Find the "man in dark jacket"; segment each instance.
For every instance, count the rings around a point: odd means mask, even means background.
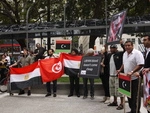
[[[145,73],[150,73],[150,35],[145,35],[143,39],[143,43],[146,48],[145,60],[144,67],[142,71],[143,75],[145,75]],[[147,112],[150,113],[150,111]],[[149,93],[149,95],[150,95],[150,94]]]
[[[38,61],[38,59],[43,59],[45,57],[43,55],[45,51],[46,50],[42,47],[41,46],[38,42],[36,45],[37,49],[35,49],[34,53],[35,57],[35,61]]]

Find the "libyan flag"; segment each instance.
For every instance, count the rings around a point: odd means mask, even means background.
[[[39,62],[36,62],[32,64],[21,68],[10,68],[10,76],[11,90],[22,89],[26,88],[30,86],[41,85],[42,83],[41,77],[40,70],[38,63]]]
[[[126,96],[131,98],[131,78],[125,74],[124,73],[120,73],[119,76],[119,86],[118,91],[122,94]]]

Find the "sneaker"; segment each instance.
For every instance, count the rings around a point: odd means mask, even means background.
[[[104,104],[109,104],[110,102],[110,97],[107,97],[106,102],[105,100]]]
[[[56,97],[58,95],[54,94],[53,93],[53,97]]]
[[[107,105],[109,106],[118,106],[117,103],[113,102],[109,104]]]
[[[31,95],[31,91],[29,90],[28,89],[27,95],[30,96]]]
[[[87,97],[88,96],[83,96],[83,99],[86,99]]]
[[[91,100],[95,99],[94,98],[94,96],[91,96]]]
[[[51,96],[51,93],[48,93],[44,96],[46,97]]]

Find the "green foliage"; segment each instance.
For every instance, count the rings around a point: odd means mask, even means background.
[[[58,21],[62,21],[64,18],[64,12],[66,15],[66,20],[70,20],[89,19],[96,18],[98,19],[105,18],[105,7],[107,2],[107,10],[108,18],[110,18],[113,14],[125,9],[129,9],[128,10],[127,16],[131,16],[149,14],[150,10],[150,4],[149,0],[65,0],[68,2],[65,5],[64,0],[35,0],[35,3],[33,3],[33,0],[0,0],[0,22],[3,24],[19,24],[24,23],[26,22],[26,18],[27,10],[31,7],[32,7],[29,12],[29,20],[27,20],[31,23],[34,22],[38,22],[47,21],[47,18],[50,17],[50,21],[54,22]],[[48,13],[48,7],[50,7],[50,13]],[[89,46],[92,47],[93,43]],[[94,40],[95,38],[90,39]],[[90,42],[94,42],[95,41],[90,41]],[[66,10],[66,12],[63,11]]]

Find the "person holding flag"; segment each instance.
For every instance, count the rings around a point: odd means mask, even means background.
[[[73,96],[73,93],[75,89],[76,95],[77,97],[81,97],[80,96],[79,88],[80,89],[79,83],[79,79],[78,72],[79,74],[79,69],[74,70],[76,69],[69,69],[69,70],[65,68],[66,75],[67,73],[69,75],[70,85],[70,92],[68,96],[69,97]],[[78,54],[78,50],[76,49],[72,49],[70,54],[73,56],[77,56]]]
[[[22,67],[27,66],[33,63],[32,62],[30,55],[28,53],[28,49],[27,48],[23,48],[23,57],[22,57],[15,63],[9,66],[10,67],[16,66],[16,65],[20,64],[21,66]],[[25,94],[24,89],[20,89],[20,93],[19,91],[18,95],[24,94],[24,92]],[[31,94],[31,89],[29,86],[28,89],[27,95],[30,96]]]
[[[143,67],[144,63],[144,58],[141,52],[135,49],[134,50],[133,43],[132,41],[126,41],[124,45],[125,46],[125,50],[126,50],[124,54],[123,55],[123,63],[121,67],[118,71],[118,73],[124,69],[124,73],[128,75],[129,76],[131,76],[132,83],[131,88],[131,98],[128,97],[129,108],[132,110],[126,113],[140,113],[140,106],[141,102],[140,93],[140,87],[138,87],[140,83],[140,79],[137,76],[139,75],[135,73],[138,71],[141,71],[139,70]]]
[[[144,93],[144,100],[145,98],[144,102],[144,106],[147,107],[148,113],[150,113],[150,104],[148,107],[148,102],[147,100],[146,102],[146,97],[147,99],[148,100],[147,96],[148,97],[150,97],[150,83],[149,85],[150,78],[150,74],[147,73],[150,73],[150,35],[145,35],[143,39],[143,43],[146,48],[145,60],[144,67],[142,71],[142,73],[144,80],[143,78],[144,84],[144,90],[148,89],[146,94]],[[143,91],[145,92],[147,91]]]
[[[47,91],[47,95],[46,93],[45,97],[51,96],[51,82],[47,82],[46,85]],[[48,52],[48,56],[44,58],[46,59],[55,58],[57,57],[55,56],[54,56],[53,52],[54,54],[54,50],[53,49],[49,49]],[[53,81],[53,97],[54,97],[58,96],[56,95],[57,87],[57,80],[53,80],[52,83]]]

